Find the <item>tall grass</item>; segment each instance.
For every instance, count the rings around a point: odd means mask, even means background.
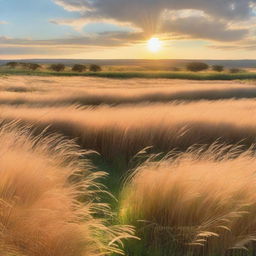
[[[156,90],[163,89],[174,89],[179,90],[185,88],[189,89],[194,88],[208,89],[221,88],[226,88],[241,87],[241,84],[246,87],[248,84],[255,85],[252,81],[246,80],[248,81],[201,81],[175,80],[163,79],[144,79],[142,78],[125,80],[119,79],[98,78],[90,77],[56,77],[20,76],[6,76],[1,78],[0,83],[0,87],[2,90],[7,89],[11,87],[24,87],[28,89],[31,88],[40,90],[41,89],[46,89],[50,91],[53,89],[63,91],[61,90],[67,89],[72,91],[74,89],[81,89],[86,91],[90,89],[96,90],[97,89],[123,89],[124,92],[128,89],[138,90],[143,88],[145,90],[155,88]]]
[[[39,106],[48,106],[71,105],[73,104],[98,106],[103,104],[110,105],[149,103],[159,103],[175,101],[190,101],[207,100],[252,98],[256,98],[256,91],[255,86],[236,83],[210,82],[197,82],[193,81],[187,82],[182,81],[176,82],[168,82],[168,80],[153,80],[150,82],[144,79],[135,79],[124,82],[119,80],[115,80],[99,79],[99,80],[84,78],[74,78],[70,79],[52,78],[45,79],[39,78],[19,78],[14,79],[13,77],[0,81],[0,104]]]
[[[167,90],[148,92],[144,90],[137,90],[134,92],[123,92],[122,90],[118,90],[107,92],[85,92],[77,90],[76,92],[68,91],[70,92],[61,92],[56,95],[56,92],[45,94],[24,93],[22,94],[19,92],[26,92],[26,89],[17,87],[7,88],[7,89],[9,91],[13,90],[17,92],[15,93],[6,92],[1,94],[0,99],[0,105],[19,105],[36,106],[40,107],[45,106],[53,106],[74,105],[74,104],[87,106],[110,105],[132,104],[145,103],[158,103],[184,101],[214,100],[229,99],[245,99],[256,98],[256,88],[239,88],[203,89],[199,90],[197,89],[189,90],[169,91]]]
[[[38,128],[39,132],[48,127],[48,130],[52,132],[60,132],[69,138],[76,139],[79,144],[85,149],[91,149],[95,150],[104,156],[107,160],[122,159],[127,162],[138,152],[146,147],[152,146],[156,152],[167,152],[175,148],[183,151],[195,144],[200,145],[209,145],[218,140],[222,143],[233,144],[243,144],[248,147],[256,142],[256,132],[255,128],[256,124],[252,117],[256,115],[256,101],[248,100],[237,101],[231,100],[227,101],[210,102],[204,101],[196,103],[184,104],[155,104],[129,106],[89,108],[65,107],[40,108],[12,107],[0,107],[0,119],[7,121],[19,120],[26,124],[33,125]]]
[[[161,161],[150,160],[137,168],[128,179],[123,190],[120,211],[120,218],[126,223],[137,225],[138,235],[142,237],[144,242],[142,252],[146,255],[155,255],[154,251],[159,255],[225,255],[231,250],[248,249],[251,241],[256,239],[256,181],[255,168],[256,160],[254,151],[241,152],[236,148],[232,149],[228,147],[221,148],[215,145],[203,154],[199,151],[193,151],[182,154],[175,158],[171,157]]]
[[[115,252],[121,253],[119,246],[122,238],[131,236],[132,231],[130,227],[111,226],[101,216],[108,218],[108,206],[94,200],[99,197],[100,187],[96,180],[105,173],[91,172],[89,163],[80,159],[83,153],[72,142],[65,140],[57,135],[49,137],[32,137],[27,129],[14,129],[12,125],[1,127],[0,134],[0,227],[0,255],[35,256],[90,256]]]
[[[122,192],[119,217],[126,224],[137,226],[137,235],[142,237],[142,242],[128,241],[127,255],[152,256],[164,255],[187,256],[203,255],[218,256],[226,254],[233,248],[247,247],[256,236],[255,173],[254,175],[256,132],[256,102],[245,98],[252,98],[256,96],[254,87],[231,82],[209,82],[131,79],[127,81],[76,77],[20,77],[10,76],[0,81],[0,237],[0,255],[15,256],[91,256],[122,252],[122,238],[131,237],[132,231],[130,226],[113,225],[116,221],[114,214],[109,213],[109,206],[101,202],[106,195],[101,193],[103,189],[97,182],[105,173],[92,172],[90,162],[81,159],[85,153],[67,139],[75,141],[84,149],[94,150],[98,152],[115,167],[120,164],[121,168],[110,169],[110,179],[106,183],[111,186],[113,193],[119,191],[121,170],[126,170],[131,159],[133,165],[146,158],[133,158],[135,154],[147,147],[149,152],[164,152],[140,166],[128,179]],[[235,148],[211,146],[216,142],[239,145],[239,149]],[[163,155],[174,149],[185,153],[162,159]],[[63,134],[65,138],[55,135],[45,136],[56,132]],[[111,166],[102,161],[102,168]],[[244,153],[240,152],[247,148],[251,149]]]

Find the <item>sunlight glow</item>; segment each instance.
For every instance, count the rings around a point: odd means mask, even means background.
[[[158,52],[161,48],[162,47],[162,43],[160,39],[158,38],[154,38],[156,37],[152,38],[148,41],[147,45],[149,50],[152,52]]]

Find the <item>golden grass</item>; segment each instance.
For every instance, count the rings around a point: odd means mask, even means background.
[[[162,79],[135,79],[137,78],[127,80],[119,79],[96,78],[90,77],[59,77],[49,76],[45,77],[33,76],[8,76],[4,77],[1,77],[0,84],[0,88],[4,89],[5,88],[13,87],[17,87],[40,89],[55,90],[72,89],[72,88],[85,90],[92,89],[121,89],[125,90],[130,89],[157,89],[155,90],[167,88],[174,89],[172,88],[181,89],[181,87],[191,89],[191,85],[194,88],[204,88],[209,87],[213,88],[216,87],[221,88],[229,86],[241,86],[241,84],[245,82],[236,81],[197,81]]]
[[[107,218],[114,218],[107,210],[107,205],[94,202],[93,198],[100,198],[99,189],[96,179],[104,174],[91,172],[89,163],[80,159],[83,153],[71,142],[57,136],[45,136],[56,132],[76,141],[82,148],[97,151],[107,160],[127,163],[137,153],[147,147],[152,147],[151,152],[168,152],[175,149],[186,153],[157,162],[151,159],[138,168],[126,183],[122,196],[120,216],[124,222],[137,225],[137,232],[143,239],[141,252],[136,253],[136,246],[127,248],[131,255],[192,255],[224,255],[231,247],[242,247],[255,238],[256,223],[255,180],[254,169],[255,161],[254,152],[256,140],[256,103],[253,99],[256,95],[255,86],[236,82],[184,81],[157,79],[148,80],[142,79],[120,80],[70,77],[8,77],[0,80],[0,126],[5,128],[0,129],[0,169],[5,171],[0,174],[0,254],[9,256],[15,254],[27,256],[91,256],[100,254],[104,255],[113,251],[121,253],[122,237],[131,237],[132,231],[130,227],[111,226]],[[211,145],[217,143],[242,145],[238,150],[251,149],[244,153],[228,147],[222,148]],[[6,124],[18,121],[17,127],[29,126],[25,130],[9,128]],[[127,168],[121,164],[121,168]]]
[[[163,255],[163,251],[169,252],[165,255],[223,255],[233,248],[243,248],[256,238],[256,179],[255,170],[256,160],[254,151],[241,152],[239,157],[233,158],[233,155],[237,156],[239,149],[233,148],[222,148],[215,145],[202,155],[199,151],[185,153],[176,158],[169,158],[159,162],[149,160],[135,170],[126,182],[122,197],[120,215],[124,222],[136,225],[138,234],[144,239],[145,248],[158,248],[159,255]],[[223,153],[229,151],[224,158]]]
[[[141,79],[134,79],[129,81],[125,81],[125,88],[124,81],[101,79],[97,80],[90,78],[76,78],[63,80],[59,78],[15,78],[11,77],[0,81],[0,104],[19,105],[23,104],[35,106],[45,106],[68,105],[76,104],[83,105],[100,105],[105,104],[109,105],[128,104],[133,104],[149,102],[153,103],[158,102],[185,101],[196,101],[204,99],[209,100],[239,98],[252,98],[256,97],[256,86],[237,83],[223,82],[197,82],[171,81],[161,80],[154,80],[154,83]]]
[[[48,127],[49,131],[59,132],[71,138],[76,138],[78,143],[85,149],[93,149],[109,159],[124,157],[127,161],[138,152],[148,146],[153,146],[156,151],[167,152],[174,148],[181,150],[185,150],[194,144],[203,145],[209,145],[218,140],[222,143],[231,144],[235,144],[239,143],[244,144],[248,147],[256,141],[256,132],[255,128],[256,124],[252,117],[256,115],[256,102],[252,100],[243,100],[237,101],[232,100],[228,101],[217,101],[213,102],[203,101],[197,103],[183,104],[151,104],[130,106],[87,108],[71,107],[32,108],[22,107],[0,107],[0,118],[6,121],[19,120],[26,124],[32,124],[42,130]]]
[[[17,93],[3,92],[0,97],[0,106],[5,104],[12,105],[43,106],[52,106],[71,105],[75,104],[88,106],[109,105],[131,104],[146,103],[158,103],[184,101],[214,100],[229,99],[237,99],[256,98],[256,88],[239,88],[217,89],[208,89],[179,91],[175,92],[169,91],[155,91],[147,92],[143,90],[132,92],[125,92],[118,90],[103,92],[71,92],[54,92],[45,94],[25,93],[21,94],[20,92],[27,92],[23,89],[18,87],[16,88],[9,88],[8,91],[21,91]]]
[[[96,181],[103,173],[91,172],[89,163],[80,159],[82,153],[73,143],[58,136],[32,138],[27,129],[13,129],[13,125],[1,127],[0,134],[0,209],[0,255],[48,256],[90,256],[109,253],[113,251],[121,253],[119,246],[122,237],[130,237],[132,233],[132,228],[123,226],[107,226],[107,220],[95,218],[95,214],[100,215],[107,213],[108,206],[94,201],[100,188]],[[82,197],[83,201],[79,201]]]

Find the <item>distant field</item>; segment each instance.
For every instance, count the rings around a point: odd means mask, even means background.
[[[161,71],[113,71],[91,72],[78,73],[76,72],[62,72],[40,71],[13,70],[0,70],[0,75],[21,75],[44,76],[79,76],[111,78],[121,79],[140,78],[154,78],[177,79],[200,80],[234,80],[239,79],[243,80],[248,79],[256,79],[256,72],[247,72],[231,74],[227,72],[220,73],[210,72],[202,72],[196,73],[179,71],[181,72]]]

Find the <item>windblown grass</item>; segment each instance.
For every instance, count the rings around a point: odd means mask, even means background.
[[[86,92],[78,90],[74,92],[71,90],[67,92],[62,92],[56,93],[56,91],[47,94],[19,93],[22,92],[26,92],[26,89],[19,87],[12,87],[5,89],[9,91],[1,93],[0,100],[0,105],[23,105],[39,107],[46,106],[58,106],[73,105],[75,104],[83,106],[113,105],[147,103],[159,103],[183,101],[215,100],[256,98],[256,87],[234,88],[197,89],[177,90],[179,91],[171,90],[165,90],[149,92],[142,90],[138,90],[131,92],[125,92],[122,90],[116,90],[104,92],[89,92],[91,91]],[[17,93],[9,93],[14,90]]]
[[[248,249],[251,243],[256,237],[256,201],[255,197],[256,187],[255,165],[256,163],[255,152],[251,151],[242,152],[237,148],[226,147],[222,148],[215,145],[203,154],[199,151],[192,151],[160,161],[149,160],[134,171],[125,184],[120,209],[120,218],[126,223],[137,225],[138,235],[143,238],[143,247],[141,252],[145,255],[154,255],[155,250],[159,255],[227,255],[228,251],[236,249]],[[129,247],[131,255],[136,247]]]
[[[236,101],[235,100],[212,102],[205,101],[187,104],[152,104],[146,105],[110,107],[88,108],[64,107],[41,108],[11,107],[0,107],[0,119],[7,121],[19,120],[26,124],[37,126],[39,132],[47,127],[50,132],[60,132],[69,138],[76,139],[79,144],[85,149],[92,149],[100,153],[108,160],[121,159],[127,162],[138,152],[146,147],[152,146],[155,152],[167,152],[175,148],[179,150],[184,151],[191,146],[195,144],[200,145],[210,145],[218,140],[222,143],[233,144],[242,144],[248,147],[256,142],[256,124],[252,117],[256,115],[256,105],[255,101],[249,100]]]
[[[110,226],[107,221],[96,216],[108,216],[108,206],[97,202],[93,199],[99,197],[100,187],[96,180],[105,173],[91,172],[89,163],[80,159],[82,152],[73,143],[58,136],[32,138],[27,129],[14,129],[13,125],[2,127],[0,131],[0,207],[0,255],[35,256],[90,256],[115,252],[121,252],[119,246],[122,237],[130,237],[132,232],[131,227]]]
[[[31,77],[26,78],[22,77],[12,78],[4,79],[0,82],[0,104],[19,105],[24,104],[32,106],[49,106],[70,105],[74,104],[83,105],[90,105],[94,106],[104,104],[111,105],[147,103],[159,103],[175,101],[189,101],[208,100],[252,98],[256,98],[256,90],[254,85],[247,85],[238,83],[224,82],[204,82],[188,81],[190,82],[178,81],[174,82],[169,80],[152,80],[138,79],[130,80],[125,82],[118,80],[83,78],[64,79],[58,78],[50,78],[46,79]]]
[[[105,255],[112,251],[120,253],[121,237],[131,237],[132,229],[128,226],[112,226],[116,219],[109,213],[107,205],[100,203],[95,199],[107,197],[96,192],[101,189],[96,180],[105,174],[90,171],[90,163],[81,159],[84,155],[69,139],[75,141],[85,150],[95,150],[103,156],[95,157],[99,168],[108,171],[110,175],[108,180],[104,181],[114,193],[118,194],[121,185],[120,178],[128,168],[144,161],[146,156],[140,154],[134,157],[138,152],[148,147],[148,153],[161,152],[157,157],[139,167],[127,182],[121,197],[120,217],[124,223],[137,225],[137,234],[142,237],[142,242],[129,242],[126,249],[127,255],[150,256],[168,255],[183,256],[220,256],[226,254],[231,248],[247,246],[256,237],[255,216],[256,212],[254,167],[255,163],[256,123],[256,100],[243,98],[255,98],[256,94],[255,86],[235,82],[158,80],[134,79],[127,80],[74,77],[37,77],[31,76],[21,77],[11,76],[0,80],[0,128],[0,140],[1,146],[0,171],[0,226],[0,255],[37,256],[92,256],[100,254]],[[216,142],[224,144],[236,144],[240,150],[211,146]],[[163,158],[169,151],[174,149],[178,152],[188,152],[171,158]],[[56,132],[62,134],[66,139],[56,136],[45,136]],[[13,129],[12,123],[18,121],[15,127],[22,127]],[[24,126],[28,127],[25,131],[20,129]],[[186,151],[192,147],[193,151]]]

